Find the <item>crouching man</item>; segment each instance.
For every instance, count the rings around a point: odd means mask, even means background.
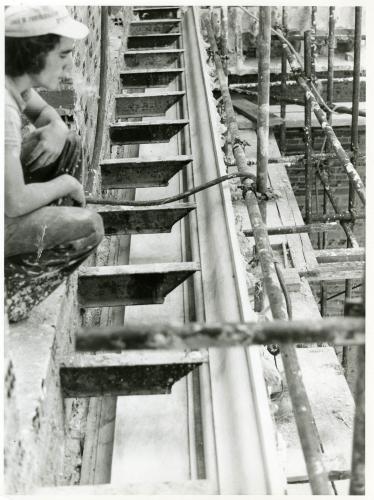
[[[57,89],[60,80],[72,66],[72,52],[74,39],[84,39],[88,33],[88,28],[70,17],[64,6],[21,6],[9,6],[5,12],[5,68],[6,72],[5,109],[5,261],[4,267],[8,321],[15,322],[27,317],[31,309],[47,297],[68,276],[76,269],[99,244],[103,236],[103,223],[99,215],[85,208],[84,190],[81,184],[81,148],[78,136],[69,130],[56,111],[43,100],[33,87],[43,87],[49,90]],[[36,128],[28,135],[22,138],[22,117],[23,113]]]

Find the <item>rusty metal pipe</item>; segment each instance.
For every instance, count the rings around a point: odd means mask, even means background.
[[[350,486],[349,491],[349,495],[365,495],[365,346],[363,345],[358,347],[358,355],[357,360],[358,368],[358,372],[356,384],[356,391],[355,395],[356,407],[354,425],[353,445],[352,454],[352,466]]]
[[[352,111],[351,134],[351,147],[353,154],[352,163],[356,169],[358,162],[359,144],[358,125],[360,94],[360,74],[361,52],[361,39],[362,17],[362,7],[355,7],[355,25],[354,48],[354,74],[352,100]],[[348,209],[351,213],[355,211],[356,199],[354,187],[350,181],[349,185],[348,204]],[[346,280],[345,292],[345,298],[348,299],[352,297],[352,280]],[[347,242],[347,248],[351,245],[349,239]],[[354,222],[351,226],[352,232],[354,229]]]
[[[305,114],[304,112],[305,120],[304,136],[305,146],[305,159],[304,163],[305,167],[305,219],[307,224],[311,223],[312,201],[312,163],[311,159],[312,153],[312,109],[311,102],[305,96]],[[311,82],[312,74],[312,52],[311,48],[312,44],[311,35],[311,31],[308,30],[304,32],[304,70],[306,78]]]
[[[284,155],[286,151],[286,122],[285,124],[286,116],[286,106],[287,84],[288,75],[287,72],[287,59],[286,54],[282,50],[281,63],[281,96],[282,98],[280,108],[280,116],[284,121],[280,127],[280,146],[281,154]],[[282,9],[282,24],[285,30],[287,29],[288,21],[288,16],[287,7],[283,6]]]
[[[235,323],[220,323],[214,324],[193,322],[189,323],[156,323],[126,322],[122,325],[99,328],[92,327],[79,329],[76,339],[76,349],[80,351],[115,351],[121,349],[174,349],[181,346],[192,349],[213,346],[243,346],[279,343],[283,344],[294,343],[312,343],[327,342],[336,345],[352,345],[363,344],[365,337],[364,318],[353,318],[331,317],[312,322],[305,320],[261,322]]]
[[[323,232],[330,231],[334,230],[338,228],[337,222],[329,222],[331,223],[310,224],[304,225],[290,226],[268,227],[267,230],[269,236],[274,235],[288,234],[311,233]],[[253,237],[253,230],[243,230],[243,234],[247,237]]]
[[[258,60],[258,101],[257,124],[257,171],[256,175],[257,179],[256,186],[257,192],[265,195],[268,183],[268,150],[269,122],[269,94],[270,72],[270,51],[271,29],[271,7],[259,7],[259,13]],[[266,221],[266,202],[260,204],[260,208],[263,220]]]

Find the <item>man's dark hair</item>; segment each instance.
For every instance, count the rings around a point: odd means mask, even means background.
[[[60,40],[60,35],[52,34],[47,35],[19,38],[5,37],[5,74],[12,77],[17,77],[26,74],[39,74],[44,68],[47,54],[56,47]]]

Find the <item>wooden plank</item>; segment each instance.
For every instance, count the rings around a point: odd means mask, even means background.
[[[106,235],[133,234],[142,234],[165,233],[170,232],[175,224],[189,213],[196,208],[196,203],[175,203],[162,206],[136,207],[100,205],[95,205],[89,204],[87,207],[99,213],[103,219],[105,232]]]
[[[158,19],[157,20],[137,21],[132,21],[130,25],[130,35],[140,35],[156,33],[168,33],[180,30],[181,19]]]
[[[56,495],[75,495],[80,498],[87,495],[218,495],[219,493],[217,488],[213,482],[208,480],[185,480],[187,481],[161,482],[139,482],[129,483],[118,486],[111,484],[100,484],[85,486],[63,486],[45,487],[37,488],[34,493],[37,495],[53,497]]]
[[[276,200],[276,204],[280,214],[281,219],[284,225],[301,225],[304,223],[297,201],[290,183],[286,169],[282,164],[269,164],[268,168],[270,184],[275,192],[280,192],[281,197]],[[303,269],[311,271],[316,268],[318,264],[308,234],[300,234],[298,235],[287,235],[287,240],[294,266],[300,270]],[[269,156],[273,157],[280,156],[280,152],[273,132],[269,130]]]
[[[144,69],[138,68],[140,69],[125,70],[120,73],[121,88],[144,87],[166,87],[176,78],[184,72],[184,68],[172,68],[168,69],[160,68]]]
[[[160,143],[169,142],[172,137],[183,129],[189,122],[188,120],[181,119],[179,120],[170,120],[142,122],[119,122],[111,124],[109,129],[109,133],[112,144],[131,144]]]
[[[134,395],[169,394],[174,383],[201,364],[205,356],[188,355],[180,356],[178,362],[168,363],[165,355],[160,364],[160,355],[157,364],[153,363],[147,364],[139,360],[139,352],[137,362],[131,362],[122,354],[96,354],[76,354],[63,361],[60,367],[60,379],[62,392],[64,397],[86,397]]]
[[[291,105],[287,105],[287,110],[285,123],[287,128],[304,128],[305,125],[304,108],[303,106]],[[350,127],[352,120],[352,114],[336,113],[333,117],[333,127]],[[321,126],[318,120],[314,114],[312,114],[312,127],[321,128]],[[271,105],[270,110],[275,116],[279,116],[279,105]],[[362,116],[358,116],[358,127],[364,127],[366,123],[366,118]],[[347,103],[348,107],[352,107],[352,103]],[[343,105],[346,103],[339,103],[339,105]]]
[[[126,95],[117,95],[115,98],[115,108],[116,118],[140,117],[147,116],[157,116],[164,115],[170,107],[182,99],[185,94],[183,91],[168,91],[158,92],[153,91],[146,94],[142,93],[133,93]]]
[[[142,187],[167,186],[171,178],[192,161],[192,157],[187,155],[183,155],[173,157],[163,156],[156,156],[149,158],[142,157],[136,158],[109,160],[103,160],[100,165],[101,169],[102,187],[106,189],[113,188],[122,189],[134,187],[138,188]],[[160,197],[159,192],[156,197]]]
[[[175,46],[176,42],[180,39],[181,32],[174,32],[172,33],[156,33],[141,35],[129,35],[127,42],[127,49],[130,50],[135,49],[135,50],[144,48],[155,49],[161,47],[170,47]]]
[[[337,262],[364,261],[365,259],[365,248],[343,248],[341,249],[333,249],[315,250],[315,255],[319,263]]]
[[[144,69],[165,68],[172,66],[178,61],[180,61],[180,56],[184,53],[184,49],[164,49],[162,50],[159,49],[155,50],[134,50],[126,52],[124,56],[125,63],[127,67],[132,68],[139,67]]]
[[[117,400],[117,396],[92,397],[90,399],[85,434],[80,483],[81,485],[90,484],[103,484],[110,478],[111,472],[114,434],[115,419]]]
[[[330,262],[320,263],[317,269],[312,272],[306,271],[301,271],[299,275],[307,277],[309,282],[329,281],[331,282],[340,281],[348,279],[357,280],[363,280],[365,272],[365,262],[361,261],[342,261],[340,262]]]
[[[166,296],[186,279],[201,268],[199,264],[190,262],[184,263],[104,266],[81,268],[78,277],[78,301],[81,307],[93,307],[127,305],[156,304],[162,304]]]
[[[258,106],[241,94],[236,93],[232,91],[231,96],[232,102],[235,110],[249,119],[257,125]],[[269,127],[280,126],[284,121],[283,119],[273,113],[269,113]]]
[[[133,10],[134,14],[138,15],[140,19],[143,19],[147,21],[152,19],[156,19],[173,18],[177,19],[180,17],[178,16],[179,8],[178,6],[173,7],[171,6],[166,7],[160,6],[159,7],[155,6],[151,6],[145,7],[134,7]]]

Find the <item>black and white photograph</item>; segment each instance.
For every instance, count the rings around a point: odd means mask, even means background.
[[[318,2],[314,5],[212,4],[151,3],[44,5],[35,2],[8,1],[2,12],[4,69],[3,74],[3,364],[3,494],[83,498],[90,495],[197,496],[215,495],[286,496],[336,495],[344,497],[373,495],[368,439],[373,405],[364,384],[373,374],[366,342],[366,304],[370,304],[371,281],[365,255],[374,249],[366,221],[374,204],[366,206],[366,158],[371,146],[366,136],[367,91],[370,87],[371,13],[368,3]]]

